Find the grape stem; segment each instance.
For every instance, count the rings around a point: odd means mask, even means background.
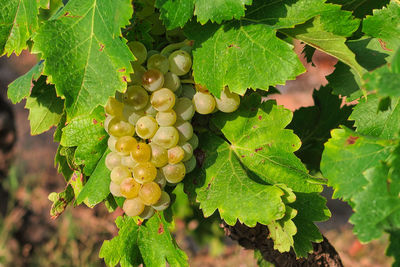
[[[162,55],[166,56],[172,52],[172,51],[177,50],[185,46],[192,46],[194,41],[188,40],[187,39],[183,41],[178,43],[171,44],[165,47],[160,53]]]

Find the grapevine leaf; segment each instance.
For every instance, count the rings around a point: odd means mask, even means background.
[[[381,44],[383,49],[389,52],[393,51],[400,46],[400,5],[398,1],[392,0],[388,6],[378,10],[374,10],[373,16],[368,16],[363,22],[363,32],[370,36],[375,37],[381,39]]]
[[[75,153],[75,164],[84,165],[84,174],[88,176],[91,174],[98,164],[98,162],[103,155],[107,147],[107,140],[106,136],[107,134],[104,129],[102,123],[104,120],[104,110],[101,106],[94,110],[92,114],[78,117],[74,119],[66,126],[62,130],[63,133],[61,138],[60,145],[68,147],[77,147]]]
[[[121,266],[136,266],[143,262],[147,266],[165,266],[166,262],[173,266],[188,266],[186,253],[180,250],[169,231],[171,225],[165,221],[162,213],[157,213],[144,223],[139,226],[134,218],[126,216],[117,218],[116,223],[119,229],[119,234],[111,240],[104,241],[103,245],[100,251],[100,257],[104,259],[107,265],[114,266],[120,262]]]
[[[356,128],[358,133],[365,135],[376,137],[380,137],[384,139],[391,139],[397,137],[400,132],[400,97],[393,97],[391,100],[391,106],[388,110],[384,111],[379,111],[379,98],[375,95],[369,95],[367,99],[363,98],[359,102],[354,109],[353,113],[351,114],[350,119],[354,120]]]
[[[208,21],[220,23],[224,20],[238,19],[244,16],[245,12],[245,5],[251,5],[252,0],[217,0],[212,2],[205,0],[156,0],[156,7],[160,9],[161,17],[166,25],[167,29],[173,29],[179,27],[183,27],[186,23],[186,22],[192,18],[193,14],[197,15],[197,19],[201,24],[205,24]]]
[[[295,77],[305,71],[303,66],[294,52],[291,45],[276,37],[276,31],[266,25],[260,24],[254,24],[244,21],[234,21],[221,26],[210,24],[202,26],[193,23],[186,26],[186,32],[190,38],[195,40],[195,48],[193,51],[193,68],[195,81],[206,86],[214,95],[219,96],[223,88],[227,85],[232,91],[242,95],[246,92],[247,88],[255,88],[266,89],[277,84],[283,84],[289,79],[295,79]]]
[[[133,218],[127,216],[121,217],[121,216],[116,219],[116,224],[119,229],[118,235],[111,240],[104,241],[99,253],[99,257],[104,259],[105,263],[109,266],[116,266],[120,261],[122,266],[137,266],[142,263],[142,261],[139,249],[137,245],[138,239],[138,231],[139,227]]]
[[[293,236],[296,234],[297,230],[296,226],[292,220],[297,214],[297,210],[287,207],[286,210],[285,217],[268,225],[269,232],[270,232],[269,236],[274,242],[274,249],[283,252],[288,252],[294,244]]]
[[[68,147],[64,147],[60,145],[59,146],[56,153],[55,160],[55,166],[58,165],[57,169],[59,173],[61,173],[64,177],[66,181],[69,181],[73,173],[73,169],[78,169],[72,166],[73,156],[75,152],[75,148]]]
[[[132,70],[130,63],[134,58],[125,42],[121,37],[121,28],[129,24],[129,19],[132,14],[132,7],[129,0],[119,0],[115,1],[107,0],[96,1],[70,0],[66,5],[57,15],[43,24],[34,37],[34,45],[32,49],[33,53],[41,53],[46,62],[44,73],[49,76],[49,81],[55,84],[59,96],[65,97],[65,102],[68,121],[77,116],[87,114],[99,105],[105,105],[109,96],[113,96],[116,91],[123,91],[126,87],[126,83]]]
[[[8,93],[8,97],[14,104],[19,102],[23,99],[29,96],[32,86],[33,86],[32,81],[34,81],[38,80],[38,79],[42,73],[43,69],[43,61],[42,61],[38,63],[33,67],[25,74],[14,81],[9,85],[7,95]]]
[[[340,125],[346,124],[347,119],[350,115],[352,110],[350,106],[345,106],[341,107],[342,101],[339,97],[331,94],[331,89],[327,87],[323,87],[318,90],[314,90],[313,97],[315,105],[311,107],[300,108],[294,112],[293,119],[287,128],[293,129],[295,134],[302,140],[302,147],[295,153],[309,169],[319,170],[319,166],[324,145],[324,144],[330,137],[330,131]]]
[[[169,230],[171,226],[164,218],[164,217],[161,213],[157,213],[144,224],[139,227],[139,232],[138,236],[139,240],[138,244],[145,266],[165,266],[166,261],[171,266],[188,266],[187,255],[181,250],[179,248]]]
[[[299,159],[295,156],[294,152],[300,148],[301,143],[298,137],[290,130],[284,129],[290,122],[292,118],[292,113],[288,110],[276,105],[274,101],[261,102],[261,98],[256,94],[252,95],[244,99],[239,109],[234,113],[218,113],[212,120],[215,125],[222,130],[223,133],[230,143],[230,150],[235,153],[242,163],[248,168],[269,184],[284,184],[296,192],[318,192],[322,191],[322,186],[308,174],[306,169]]]
[[[14,52],[19,55],[23,49],[27,48],[27,42],[32,35],[38,28],[38,18],[39,8],[37,0],[0,0],[0,56],[5,54],[10,55]]]
[[[29,118],[31,129],[31,134],[36,135],[44,132],[48,130],[53,126],[58,124],[61,118],[63,111],[64,105],[64,101],[57,97],[54,86],[46,84],[46,77],[42,76],[37,82],[34,82],[34,86],[30,95],[27,99],[26,103],[25,108],[29,109]]]
[[[372,38],[360,38],[362,39],[346,41],[346,45],[355,53],[357,62],[364,68],[369,71],[371,71],[387,63],[388,54],[382,47],[378,39]],[[327,76],[330,86],[333,88],[333,92],[337,95],[347,96],[349,100],[353,100],[361,96],[361,77],[352,69],[347,65],[339,61],[335,66],[335,70],[331,75]]]
[[[107,149],[104,153],[101,158],[98,162],[93,172],[87,182],[78,196],[76,200],[77,205],[83,202],[90,207],[92,207],[104,200],[109,195],[110,191],[109,187],[110,183],[110,171],[105,165],[105,159],[107,155],[110,151]]]
[[[206,217],[212,215],[217,208],[221,217],[228,225],[234,225],[238,220],[243,223],[249,226],[255,226],[257,222],[267,225],[273,221],[282,218],[285,213],[285,206],[281,198],[285,194],[279,187],[268,185],[261,183],[254,179],[254,175],[250,173],[242,166],[240,161],[230,145],[220,138],[212,134],[205,134],[200,137],[200,148],[205,154],[205,160],[201,169],[198,168],[185,179],[185,191],[192,195],[197,195],[197,199],[200,203],[200,207]]]
[[[393,141],[379,139],[362,135],[345,128],[333,130],[331,134],[332,138],[326,143],[321,162],[321,170],[323,174],[329,180],[328,185],[332,186],[335,190],[334,197],[340,197],[347,201],[363,190],[363,186],[366,186],[368,182],[363,175],[364,171],[378,164],[380,160],[385,160],[388,156],[393,145]]]
[[[400,200],[398,196],[400,191],[400,171],[398,167],[389,175],[389,167],[382,164],[377,165],[379,166],[366,170],[364,174],[368,182],[363,191],[358,194],[354,197],[355,209],[354,215],[350,218],[350,222],[354,224],[354,228],[353,231],[362,242],[367,242],[377,238],[382,234],[383,230],[392,228],[391,227],[400,225]]]
[[[395,267],[399,267],[400,265],[400,231],[398,230],[396,231],[390,231],[390,237],[389,242],[390,240],[389,246],[387,249],[386,254],[389,256],[393,256],[395,259],[395,261],[392,266]]]
[[[293,220],[298,230],[294,237],[294,250],[297,257],[307,257],[307,254],[312,252],[313,250],[312,242],[317,243],[321,242],[323,238],[318,228],[314,223],[327,220],[331,215],[330,211],[326,206],[326,198],[323,197],[316,193],[296,193],[296,201],[289,205],[298,211],[297,216]]]
[[[305,43],[318,49],[337,58],[342,62],[346,64],[352,68],[359,77],[361,77],[365,71],[358,63],[355,58],[354,53],[345,45],[346,38],[344,37],[325,30],[323,22],[321,17],[315,17],[314,20],[295,27],[296,28],[291,29],[287,29],[281,30],[283,33],[293,38],[300,40]]]
[[[330,0],[329,2],[335,3],[336,4],[340,4],[344,10],[353,11],[354,16],[361,18],[365,17],[367,15],[372,15],[373,8],[374,9],[379,9],[386,5],[391,0],[384,0],[380,1],[372,0]]]
[[[74,192],[71,186],[69,185],[68,185],[65,190],[59,193],[52,192],[49,196],[49,200],[53,202],[50,212],[51,217],[54,219],[61,215],[65,210],[68,205],[73,201],[74,197]]]
[[[308,45],[305,45],[303,49],[302,53],[306,59],[307,61],[307,63],[311,63],[313,67],[314,66],[315,66],[312,60],[315,52],[316,50],[315,48]]]

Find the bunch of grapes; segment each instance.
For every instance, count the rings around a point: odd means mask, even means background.
[[[109,133],[108,146],[111,151],[107,156],[105,161],[107,168],[111,170],[111,177],[110,190],[115,197],[126,197],[123,207],[124,212],[129,216],[139,216],[143,219],[148,219],[154,214],[155,210],[160,211],[166,209],[170,203],[170,196],[164,189],[166,185],[174,185],[183,180],[186,174],[192,171],[196,165],[196,158],[192,155],[198,144],[198,137],[194,134],[191,121],[195,113],[208,114],[219,110],[225,112],[232,112],[237,109],[240,103],[239,95],[230,92],[227,88],[222,92],[219,99],[211,95],[205,87],[198,85],[194,85],[191,72],[192,60],[189,48],[183,44],[171,44],[160,53],[154,50],[148,51],[142,43],[134,41],[128,44],[137,60],[132,63],[134,73],[125,93],[119,93],[109,99],[105,107],[106,117],[104,128]]]

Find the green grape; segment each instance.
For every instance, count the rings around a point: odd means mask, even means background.
[[[183,97],[190,98],[188,99],[192,100],[194,95],[195,95],[196,91],[194,87],[190,84],[183,84],[182,87],[182,91],[181,96]]]
[[[141,162],[143,163],[138,163],[133,170],[133,175],[135,179],[137,182],[142,184],[146,182],[150,182],[150,181],[154,180],[157,174],[157,170],[155,166],[150,162]]]
[[[148,183],[144,183],[140,189],[139,193],[139,197],[140,199],[144,204],[149,206],[154,204],[157,203],[161,196],[161,190],[158,184],[154,182],[146,182]]]
[[[174,110],[167,110],[169,111],[162,112],[158,112],[156,116],[156,120],[159,125],[162,126],[171,126],[175,124],[177,116]]]
[[[110,176],[111,180],[115,183],[119,185],[125,178],[129,178],[133,176],[132,175],[130,170],[128,167],[121,165],[120,165],[112,169]]]
[[[139,216],[141,219],[145,220],[150,218],[154,215],[155,211],[151,206],[145,206],[144,210],[143,211]]]
[[[152,142],[153,143],[150,143],[152,155],[151,156],[151,163],[153,163],[155,167],[161,167],[167,164],[168,162],[168,153],[166,149]]]
[[[135,110],[132,106],[126,105],[125,104],[124,112],[124,116],[129,123],[133,125],[136,125],[137,121],[142,117],[146,115],[145,114],[144,110]]]
[[[142,83],[142,77],[146,70],[143,66],[136,62],[132,62],[131,64],[134,72],[131,75],[130,73],[131,82],[128,84],[133,85],[141,85]]]
[[[187,141],[190,145],[191,143],[191,145],[194,151],[198,146],[199,142],[198,136],[195,134],[193,134],[192,138]]]
[[[108,148],[113,152],[117,152],[115,145],[118,139],[119,138],[113,137],[115,136],[110,136],[108,140]]]
[[[153,14],[148,17],[147,16],[147,21],[151,24],[151,28],[150,33],[154,35],[160,35],[164,34],[166,30],[164,25],[163,25],[161,20],[159,18],[160,13],[153,13]]]
[[[193,103],[196,111],[197,112],[200,114],[208,114],[212,113],[216,105],[214,97],[211,94],[207,93],[197,92],[194,96],[192,100]]]
[[[120,165],[121,165],[121,156],[119,155],[115,152],[112,152],[108,153],[105,160],[105,164],[108,169],[111,170],[116,167]]]
[[[154,136],[158,129],[158,125],[156,120],[151,116],[147,115],[147,116],[142,117],[137,121],[136,126],[136,131],[137,135],[143,139],[148,139]]]
[[[181,85],[181,83],[179,77],[175,74],[171,72],[167,72],[164,76],[164,82],[163,87],[166,88],[170,89],[171,91],[176,92]]]
[[[129,47],[132,53],[135,57],[138,64],[141,64],[145,62],[147,57],[147,50],[145,46],[140,42],[136,41],[133,41],[128,43],[128,47]]]
[[[155,54],[150,57],[147,62],[147,69],[156,69],[158,70],[165,75],[168,71],[169,67],[169,63],[168,59],[164,56],[160,54]],[[165,81],[165,77],[164,75],[164,79]]]
[[[109,127],[109,123],[112,122],[110,121],[116,117],[109,115],[107,116],[106,117],[104,123],[104,128],[107,133],[109,133],[108,129]]]
[[[221,93],[220,98],[215,98],[216,103],[216,107],[221,111],[226,113],[230,113],[233,112],[238,109],[238,108],[240,104],[240,98],[238,94],[229,91],[229,90],[226,86],[225,88]]]
[[[196,165],[197,161],[196,163],[196,159],[193,155],[189,160],[184,162],[185,170],[186,168],[186,173],[190,173],[191,172],[195,169]]]
[[[110,184],[109,188],[112,195],[117,197],[121,197],[122,195],[120,189],[120,185],[117,184],[111,181]]]
[[[177,99],[175,104],[174,109],[178,118],[182,120],[187,121],[191,120],[195,113],[195,110],[193,104],[191,100],[185,97],[182,97]]]
[[[163,88],[154,92],[153,92],[150,98],[150,101],[153,107],[158,111],[166,111],[172,109],[175,103],[175,94],[170,90],[166,88]]]
[[[168,150],[168,163],[171,164],[176,164],[182,161],[185,155],[185,153],[181,146],[176,146]]]
[[[165,127],[160,127],[152,139],[152,142],[167,149],[171,148],[177,145],[177,144],[179,140],[179,134],[176,128],[172,126],[169,126]]]
[[[142,213],[145,207],[145,206],[138,196],[135,198],[131,199],[127,199],[125,200],[122,208],[126,215],[134,217],[135,216],[137,216]]]
[[[142,87],[138,85],[133,85],[128,87],[126,92],[125,92],[123,97],[124,103],[130,105],[136,110],[140,110],[144,108],[147,104],[149,100],[149,96],[145,89]]]
[[[132,152],[135,148],[137,144],[137,143],[136,139],[131,136],[123,136],[118,139],[115,145],[116,150],[124,154]]]
[[[133,168],[139,163],[135,161],[131,156],[132,155],[129,155],[121,157],[121,165],[123,165],[129,168],[133,169]]]
[[[177,50],[172,53],[168,58],[170,67],[170,71],[174,73],[179,76],[185,75],[186,74],[190,71],[192,64],[192,60],[190,54],[185,51],[181,50]]]
[[[181,96],[182,92],[182,86],[181,86],[174,92],[176,96],[177,97]]]
[[[190,122],[184,121],[178,121],[175,125],[176,129],[178,130],[179,136],[179,140],[186,141],[188,141],[193,135],[193,128]]]
[[[158,70],[155,69],[151,69],[147,71],[142,75],[142,86],[147,90],[151,92],[155,91],[161,88],[164,82],[164,75]]]
[[[140,163],[141,162],[146,162],[150,160],[151,156],[151,148],[148,144],[141,142],[137,144],[135,148],[131,153],[132,158],[136,161]]]
[[[152,206],[155,210],[160,211],[164,210],[168,208],[170,204],[170,197],[168,193],[162,190],[160,198],[157,202],[158,203],[153,204]]]
[[[121,118],[122,118],[123,114],[123,108],[124,104],[120,102],[113,97],[109,97],[109,98],[105,106],[105,110],[106,114],[108,114],[114,117]]]
[[[157,113],[157,110],[155,109],[154,108],[151,104],[152,103],[148,102],[147,105],[144,110],[145,115],[152,115],[150,116],[155,117]]]
[[[159,188],[164,188],[166,185],[166,180],[164,175],[162,171],[163,170],[157,169],[157,175],[155,179],[152,181],[156,183],[161,187]]]
[[[131,124],[127,122],[121,120],[121,121],[116,120],[115,122],[114,118],[109,124],[109,133],[112,135],[116,137],[129,136],[133,136],[135,132],[135,127]]]
[[[169,164],[163,167],[162,170],[167,182],[174,184],[178,183],[182,181],[186,173],[186,170],[184,164],[181,162],[180,162],[176,164]]]
[[[147,55],[147,59],[148,59],[152,56],[158,54],[160,54],[160,51],[155,50],[152,50],[148,51]]]
[[[123,180],[120,185],[120,191],[121,195],[128,199],[134,198],[137,197],[140,189],[141,185],[138,183],[132,178],[127,178]]]
[[[181,160],[184,162],[189,160],[193,155],[193,148],[191,144],[187,142],[188,143],[186,143],[181,146],[184,151],[184,158]]]

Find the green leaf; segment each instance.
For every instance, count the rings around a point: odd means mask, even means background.
[[[69,185],[68,185],[65,190],[59,193],[55,193],[55,192],[52,193],[48,196],[49,200],[53,202],[50,212],[51,217],[54,219],[61,215],[65,210],[68,205],[73,201],[74,197],[74,192],[71,186]]]
[[[274,242],[274,249],[280,252],[288,252],[294,244],[293,236],[296,234],[297,230],[296,226],[292,220],[297,214],[296,210],[289,207],[286,208],[285,216],[281,219],[268,225],[269,232],[270,232],[269,236]]]
[[[322,197],[317,193],[296,193],[296,201],[289,205],[298,211],[297,216],[293,220],[298,230],[294,237],[294,250],[297,257],[307,257],[309,252],[310,254],[313,250],[313,246],[311,242],[316,243],[322,242],[323,238],[318,228],[314,223],[324,221],[330,218],[331,214],[329,210],[326,206],[326,198]]]
[[[104,241],[99,253],[99,257],[104,259],[105,263],[109,266],[116,266],[120,262],[122,266],[137,266],[142,263],[142,261],[139,249],[137,246],[138,238],[138,231],[139,227],[134,219],[131,217],[126,216],[122,217],[121,216],[116,219],[116,224],[119,229],[118,235],[111,240]]]
[[[61,118],[63,112],[64,106],[64,101],[60,98],[57,97],[54,86],[46,83],[46,77],[42,76],[37,82],[35,82],[30,95],[27,99],[26,103],[25,108],[29,109],[29,118],[31,129],[31,135],[36,135],[44,132],[48,130],[53,126],[57,125]]]
[[[54,163],[56,167],[58,164],[57,171],[62,174],[67,182],[69,181],[75,169],[79,169],[77,167],[73,166],[73,156],[75,152],[75,148],[68,147],[64,147],[60,145],[59,146],[55,155],[55,159]]]
[[[308,169],[319,170],[320,161],[324,147],[324,143],[330,138],[330,131],[340,125],[346,124],[347,119],[350,115],[352,110],[350,106],[342,106],[342,100],[337,96],[331,94],[331,88],[327,87],[323,87],[313,92],[314,106],[301,108],[295,111],[292,121],[288,126],[288,128],[293,129],[294,133],[302,140],[302,146],[295,154],[307,165]]]
[[[383,7],[385,5],[391,1],[389,0],[382,0],[378,1],[374,0],[330,0],[327,2],[331,2],[336,4],[340,4],[344,10],[352,11],[354,16],[361,18],[365,17],[367,15],[372,15],[372,11],[375,9],[379,9]]]
[[[105,165],[105,159],[107,155],[110,151],[107,149],[104,153],[100,160],[98,161],[96,166],[93,172],[84,186],[82,190],[78,196],[75,203],[80,204],[84,202],[90,207],[92,207],[99,203],[105,199],[106,199],[110,192],[109,186],[111,181],[110,178],[110,171]]]
[[[276,37],[276,31],[266,25],[258,24],[254,24],[244,21],[234,21],[220,26],[209,24],[202,26],[192,23],[185,28],[185,32],[190,38],[195,40],[195,48],[193,51],[193,66],[194,76],[196,83],[205,85],[214,95],[218,96],[225,86],[229,86],[230,90],[239,94],[244,94],[248,88],[258,88],[266,90],[271,86],[279,84],[284,84],[286,80],[293,79],[298,75],[306,71],[297,56],[293,51],[293,46]]]
[[[264,224],[268,224],[283,217],[285,213],[285,206],[281,198],[285,194],[279,187],[275,186],[267,185],[254,179],[255,177],[242,166],[238,157],[233,151],[231,146],[222,139],[212,134],[200,135],[200,149],[203,151],[205,159],[201,169],[197,169],[185,178],[185,192],[191,195],[197,195],[197,201],[200,202],[200,207],[206,217],[211,216],[218,208],[221,218],[230,225],[234,225],[238,220],[243,223],[249,226],[255,226],[257,222]]]
[[[128,266],[137,266],[143,262],[146,266],[165,266],[167,262],[172,266],[188,266],[186,253],[180,250],[169,231],[170,224],[166,222],[162,214],[157,212],[154,216],[145,222],[139,225],[134,218],[126,216],[117,218],[116,223],[119,229],[119,235],[108,241],[104,241],[100,251],[100,258],[103,258],[108,266],[115,266],[120,262],[121,267]]]
[[[103,155],[107,148],[107,134],[103,127],[104,115],[104,111],[103,107],[99,107],[94,110],[92,114],[78,117],[74,119],[66,126],[62,130],[62,135],[60,143],[62,146],[71,147],[77,147],[75,151],[75,164],[84,165],[84,174],[88,176],[92,173],[98,164],[98,162]]]
[[[399,196],[400,190],[400,161],[398,157],[395,167],[391,167],[384,164],[380,164],[365,171],[364,175],[368,183],[359,194],[354,197],[355,209],[354,215],[350,218],[350,222],[354,224],[354,228],[353,231],[362,242],[368,242],[381,236],[383,230],[396,230],[400,225],[400,200]]]
[[[234,113],[217,113],[212,120],[212,121],[223,133],[230,143],[229,148],[244,165],[269,184],[284,184],[296,192],[318,192],[322,191],[322,187],[319,182],[309,175],[307,170],[294,153],[301,145],[299,138],[290,130],[284,129],[290,122],[292,118],[292,113],[281,106],[277,106],[274,101],[269,101],[261,103],[261,98],[255,94],[252,95],[242,100],[240,108]]]
[[[389,242],[390,240],[389,246],[387,249],[386,254],[389,256],[393,256],[395,259],[395,261],[392,266],[395,267],[399,267],[400,265],[400,230],[396,230],[398,231],[391,231],[390,233],[390,237]]]
[[[361,135],[348,129],[337,129],[332,131],[332,138],[326,143],[321,162],[321,170],[323,174],[328,180],[328,185],[332,186],[335,190],[334,197],[340,197],[347,201],[352,199],[356,195],[361,192],[368,182],[362,173],[372,167],[377,165],[381,160],[385,160],[393,147],[393,141],[380,139]]]
[[[225,20],[238,19],[244,16],[245,12],[245,5],[251,5],[252,0],[217,0],[213,1],[201,0],[156,0],[156,7],[160,9],[161,17],[166,25],[167,29],[173,29],[179,27],[183,27],[186,23],[189,20],[193,17],[193,13],[197,15],[197,19],[201,24],[205,24],[208,21],[220,23]]]
[[[23,49],[27,48],[27,42],[38,27],[38,18],[39,8],[37,0],[0,0],[0,56],[5,54],[10,55],[14,52],[19,55]]]
[[[19,102],[23,99],[27,97],[30,93],[33,86],[32,81],[34,81],[38,80],[42,73],[44,65],[42,61],[38,63],[33,67],[25,74],[21,76],[14,81],[9,85],[7,95],[8,93],[8,97],[14,104]]]
[[[65,97],[65,103],[68,121],[75,117],[89,113],[99,105],[105,105],[109,96],[113,96],[116,91],[123,91],[126,87],[126,83],[132,70],[130,63],[134,58],[121,35],[121,28],[129,24],[129,20],[132,14],[132,7],[129,0],[103,0],[99,1],[93,0],[71,0],[56,16],[43,24],[34,37],[34,45],[32,49],[33,53],[41,53],[46,63],[44,73],[49,77],[49,81],[55,84],[59,96]]]
[[[396,50],[400,45],[400,5],[397,0],[392,0],[388,6],[382,9],[374,10],[373,16],[368,16],[363,22],[363,32],[370,36],[375,37],[381,39],[381,44],[383,49],[390,52]]]
[[[391,106],[388,110],[384,111],[379,111],[379,106],[380,100],[378,96],[374,95],[369,95],[367,99],[363,97],[354,109],[353,113],[351,114],[350,119],[355,121],[355,125],[357,129],[357,132],[367,136],[380,137],[384,139],[392,139],[397,137],[400,132],[400,97],[393,97],[391,101]]]
[[[161,213],[157,213],[145,223],[139,227],[138,239],[139,239],[138,245],[145,265],[148,266],[165,266],[167,261],[170,266],[189,266],[187,261],[188,259],[186,254],[181,250],[179,248],[169,230],[171,226],[164,218],[164,217]]]

